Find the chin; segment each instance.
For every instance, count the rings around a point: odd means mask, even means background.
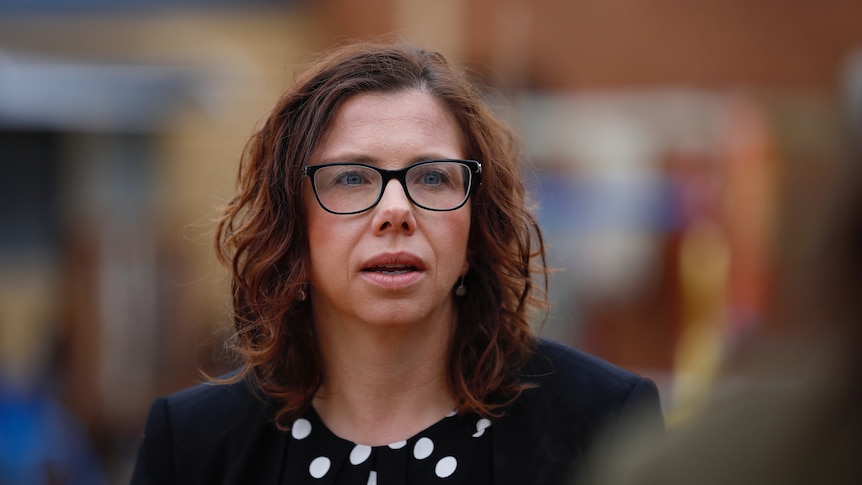
[[[449,320],[445,316],[450,313],[443,308],[433,309],[424,309],[413,302],[399,302],[397,303],[383,303],[376,306],[375,311],[369,313],[364,320],[375,327],[386,328],[403,328],[413,326],[421,326],[427,323],[437,322],[442,319]]]

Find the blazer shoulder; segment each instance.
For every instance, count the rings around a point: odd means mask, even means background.
[[[652,420],[661,420],[657,388],[651,381],[590,354],[556,341],[540,339],[528,361],[521,370],[521,380],[533,386],[525,390],[495,425],[496,476],[505,484],[538,483],[570,483],[569,478],[580,474],[587,465],[586,459],[596,439],[601,439],[608,429],[615,431],[618,423],[628,419],[630,413],[647,408]],[[523,446],[524,441],[532,444],[526,451]]]
[[[164,405],[170,420],[170,427],[174,438],[184,443],[200,442],[200,445],[210,445],[219,441],[233,441],[235,437],[242,436],[252,428],[268,424],[272,411],[272,403],[248,380],[244,379],[230,383],[204,382],[172,394],[164,398]]]
[[[132,483],[236,483],[231,477],[239,477],[257,467],[262,474],[272,472],[273,464],[266,468],[250,466],[264,459],[271,461],[278,455],[282,437],[271,421],[272,405],[245,379],[230,384],[202,383],[155,400],[151,407],[143,439],[138,452]]]
[[[227,383],[213,382],[203,382],[181,390],[169,395],[164,398],[171,412],[172,417],[194,420],[199,419],[231,419],[249,408],[254,408],[258,409],[269,404],[261,392],[257,391],[253,384],[247,378],[234,382]]]
[[[560,385],[564,388],[587,388],[604,391],[611,393],[628,392],[640,382],[644,380],[642,376],[613,364],[598,357],[560,342],[542,338],[539,342],[535,352],[525,366],[523,374],[525,378],[540,381],[549,381],[549,384]]]
[[[651,420],[663,423],[658,389],[653,381],[583,351],[559,342],[542,339],[533,355],[524,368],[524,378],[536,386],[532,393],[532,399],[551,400],[554,408],[576,413],[583,417],[590,417],[638,414],[652,416]]]

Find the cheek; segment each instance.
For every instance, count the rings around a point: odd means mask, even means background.
[[[457,264],[462,273],[467,269],[467,262],[468,246],[471,220],[469,210],[462,214],[453,214],[454,217],[444,227],[446,229],[438,233],[436,239],[443,254],[457,255],[458,260],[452,260],[453,264]]]
[[[319,263],[336,256],[332,250],[333,241],[337,236],[336,228],[340,225],[331,220],[334,216],[321,208],[318,204],[312,193],[310,196],[307,193],[305,197],[306,216],[305,221],[308,238],[309,252],[312,271],[319,270]]]
[[[308,231],[309,249],[313,256],[317,253],[326,254],[335,243],[334,240],[338,239],[340,225],[333,221],[328,220],[332,215],[323,211],[311,210],[308,215],[306,226]]]
[[[319,289],[328,288],[340,281],[340,277],[348,265],[348,257],[343,249],[346,243],[340,241],[333,228],[338,225],[325,222],[325,216],[309,215],[309,221],[307,225],[309,238],[309,247],[308,272],[310,283]]]
[[[469,214],[458,224],[455,235],[457,239],[463,246],[465,253],[468,250],[467,245],[469,240],[470,228],[470,219]]]
[[[308,236],[311,271],[320,275],[330,272],[345,270],[349,267],[350,258],[363,233],[364,225],[362,221],[354,220],[346,216],[332,214],[323,210],[314,202],[315,206],[310,206],[307,212],[306,225]]]
[[[314,242],[320,243],[325,241],[328,232],[332,232],[338,225],[334,223],[334,218],[339,217],[324,210],[319,204],[310,186],[306,186],[303,190],[303,200],[305,211],[305,221],[310,243],[313,249]],[[319,241],[312,241],[316,238]]]

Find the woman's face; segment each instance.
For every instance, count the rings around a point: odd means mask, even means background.
[[[435,212],[414,206],[407,197],[401,184],[395,179],[389,181],[378,204],[368,211],[352,215],[337,215],[325,211],[317,202],[310,181],[306,178],[303,197],[306,206],[310,255],[311,302],[316,324],[388,326],[423,325],[451,325],[454,318],[452,289],[459,277],[468,271],[466,256],[470,221],[470,202],[455,211]],[[416,89],[392,93],[362,93],[349,98],[339,109],[329,130],[310,160],[309,165],[337,162],[359,162],[386,169],[399,169],[425,159],[464,159],[463,136],[453,115],[434,98]]]

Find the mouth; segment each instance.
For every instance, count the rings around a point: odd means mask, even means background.
[[[380,254],[364,262],[361,273],[365,282],[387,291],[405,291],[415,286],[422,280],[426,270],[425,262],[418,256],[405,252]]]

